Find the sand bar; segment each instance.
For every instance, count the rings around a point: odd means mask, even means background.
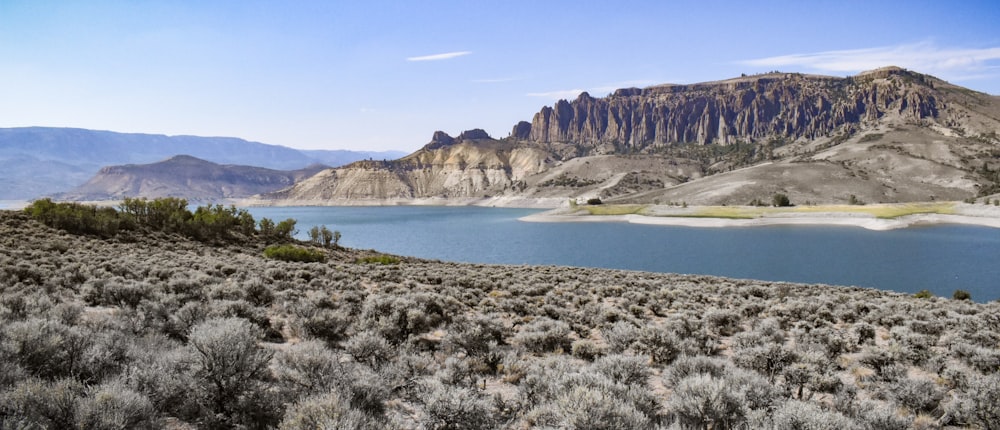
[[[859,227],[871,230],[889,230],[921,225],[946,224],[964,224],[1000,228],[1000,208],[991,206],[956,203],[948,203],[945,209],[938,203],[934,203],[939,211],[948,213],[917,213],[888,217],[881,217],[874,214],[881,210],[897,209],[888,205],[855,210],[848,208],[838,211],[828,207],[787,209],[781,208],[743,208],[727,208],[727,212],[737,209],[736,215],[729,217],[715,217],[702,215],[717,209],[702,207],[680,208],[657,206],[647,206],[627,214],[592,214],[585,208],[561,208],[520,218],[523,222],[625,222],[638,224],[711,228],[790,225],[839,226]],[[605,211],[613,213],[613,209]]]

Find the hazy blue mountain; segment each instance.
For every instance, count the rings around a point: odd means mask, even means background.
[[[143,197],[150,198],[177,197],[199,202],[233,198],[241,198],[282,189],[327,168],[321,164],[314,164],[302,169],[288,171],[238,165],[222,165],[186,155],[178,155],[163,161],[147,164],[132,164],[104,167],[86,183],[67,192],[53,196],[60,200],[118,200],[128,197]]]
[[[82,184],[95,175],[103,166],[154,163],[181,154],[185,154],[219,164],[253,166],[279,170],[295,170],[314,164],[337,166],[360,160],[370,159],[398,158],[402,152],[362,152],[338,150],[303,150],[227,137],[169,136],[152,134],[122,133],[72,128],[26,127],[22,128],[0,128],[0,200],[16,200],[31,199],[72,189]]]

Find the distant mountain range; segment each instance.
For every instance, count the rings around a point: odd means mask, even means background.
[[[121,133],[70,128],[27,127],[0,129],[0,200],[31,199],[72,189],[84,183],[105,166],[159,162],[177,155],[187,155],[220,164],[254,166],[280,170],[296,170],[314,164],[337,166],[364,159],[394,159],[406,154],[398,151],[374,152],[336,150],[302,150],[226,137],[171,136],[148,134]]]
[[[180,155],[152,164],[134,164],[104,167],[86,183],[68,192],[53,196],[61,200],[105,201],[139,196],[149,198],[172,197],[184,198],[194,202],[211,202],[225,199],[242,198],[286,188],[301,180],[329,167],[319,164],[292,171],[283,171],[251,166],[222,165],[185,155]]]
[[[669,85],[621,89],[602,99],[584,93],[572,101],[562,100],[514,126],[508,138],[494,139],[481,130],[470,130],[456,137],[438,131],[423,149],[400,159],[386,162],[364,161],[318,173],[290,188],[263,196],[273,204],[390,204],[428,202],[518,205],[533,201],[548,205],[571,198],[600,198],[611,202],[634,203],[747,204],[753,201],[769,202],[775,193],[786,194],[793,203],[899,202],[966,199],[1000,192],[1000,97],[969,90],[931,76],[895,67],[885,67],[845,78],[778,72],[689,85]]]

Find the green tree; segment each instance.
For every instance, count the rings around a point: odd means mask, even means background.
[[[275,227],[275,238],[282,240],[291,240],[298,232],[295,227],[297,220],[289,218],[285,220],[278,223]]]
[[[276,225],[272,219],[264,217],[259,222],[259,235],[264,238],[268,239],[272,238],[276,236]]]
[[[955,300],[971,300],[971,294],[967,291],[959,289],[958,289],[954,291],[952,298]]]
[[[320,231],[322,238],[323,247],[330,248],[334,240],[335,234],[324,225]],[[338,240],[339,242],[339,237]]]
[[[772,205],[775,207],[788,207],[792,205],[787,195],[780,193],[776,193],[772,198]]]
[[[308,232],[309,237],[311,242],[317,245],[321,245],[321,235],[319,226],[313,226]]]

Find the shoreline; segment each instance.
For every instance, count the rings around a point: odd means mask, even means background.
[[[556,209],[566,204],[567,198],[493,197],[448,198],[438,197],[422,198],[363,199],[299,200],[290,199],[268,200],[250,198],[232,199],[228,200],[237,206],[250,207],[379,207],[402,206],[426,206],[459,207],[469,206],[538,209]]]
[[[791,210],[778,210],[770,211],[751,217],[717,217],[696,215],[698,210],[704,210],[704,207],[685,208],[685,210],[665,210],[655,207],[644,210],[647,214],[636,213],[603,215],[587,213],[585,209],[575,209],[561,208],[519,218],[522,222],[622,222],[635,224],[703,228],[751,227],[766,226],[836,226],[857,227],[877,231],[884,231],[926,225],[955,224],[1000,228],[1000,208],[958,203],[954,207],[954,213],[917,213],[888,218],[882,218],[862,212],[836,211],[798,212]]]
[[[549,210],[519,218],[523,222],[622,222],[635,224],[703,228],[755,227],[760,226],[834,226],[857,227],[877,231],[891,230],[926,225],[953,224],[1000,228],[1000,207],[956,202],[930,202],[879,204],[860,206],[835,205],[803,206],[783,208],[740,206],[702,206],[680,207],[664,205],[619,205],[609,204],[597,206],[582,205],[574,207],[566,206],[565,198],[528,198],[506,197],[468,198],[417,198],[309,201],[293,200],[264,200],[251,198],[223,199],[215,202],[243,207],[362,207],[429,206],[453,207],[468,206],[537,209]],[[1,200],[0,210],[19,210],[31,202],[21,200]],[[84,201],[79,203],[111,206],[118,205],[120,201]]]

